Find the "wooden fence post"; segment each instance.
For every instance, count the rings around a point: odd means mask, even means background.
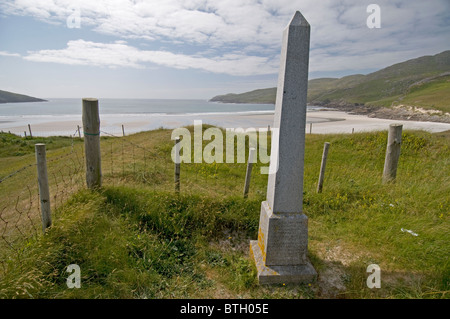
[[[249,189],[250,185],[251,175],[253,163],[253,158],[256,151],[256,149],[252,147],[249,151],[249,155],[248,160],[246,174],[243,194],[244,198],[247,198],[248,196]]]
[[[125,135],[124,126],[122,123],[122,128],[123,138]]]
[[[100,144],[100,123],[98,101],[97,99],[87,98],[82,99],[82,115],[85,147],[86,169],[86,181],[88,189],[93,189],[101,187],[102,183],[101,161]]]
[[[324,146],[321,165],[319,178],[317,190],[317,193],[321,193],[323,188],[324,176],[325,172],[326,164],[330,143],[326,142],[324,145]]]
[[[175,140],[175,167],[174,171],[175,175],[174,177],[175,185],[175,191],[179,193],[180,191],[180,166],[181,162],[180,157],[180,139],[178,136]]]
[[[79,138],[81,139],[81,130],[79,125],[77,125],[77,129]]]
[[[383,173],[383,182],[385,183],[390,182],[395,180],[397,171],[397,167],[400,155],[402,135],[402,126],[404,125],[398,124],[392,124],[389,126],[388,139],[385,160],[384,168]]]
[[[28,124],[29,134],[30,132],[30,138],[34,137],[32,136],[32,132],[30,124]]]
[[[45,233],[46,229],[52,225],[51,217],[50,196],[49,190],[48,177],[47,172],[46,153],[46,149],[45,144],[38,143],[40,144],[35,144],[35,150],[37,166],[38,181],[39,189],[40,207],[41,211],[42,227],[43,232]]]

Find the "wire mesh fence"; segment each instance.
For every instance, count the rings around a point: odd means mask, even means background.
[[[25,159],[29,163],[9,173],[4,174],[0,179],[0,230],[0,264],[6,262],[10,253],[19,253],[24,243],[42,232],[41,217],[37,170],[37,166],[33,157],[30,153]],[[49,189],[51,196],[50,201],[52,214],[57,215],[59,209],[71,195],[83,186],[83,174],[84,170],[83,159],[83,144],[74,145],[72,136],[71,146],[53,150],[47,153],[47,162]],[[23,156],[19,156],[17,161],[24,161]],[[15,158],[11,156],[8,160]]]
[[[174,144],[169,130],[160,130],[151,135],[157,140],[149,139],[149,135],[140,133],[131,135],[115,134],[101,130],[101,154],[102,182],[103,186],[136,185],[157,191],[164,191],[175,192],[174,170],[175,166],[171,155]],[[10,253],[19,253],[25,242],[36,236],[42,234],[40,203],[37,170],[37,166],[33,155],[28,153],[27,162],[22,166],[0,176],[0,191],[2,195],[0,199],[0,264],[4,265]],[[86,187],[85,145],[79,135],[79,127],[71,136],[71,145],[47,151],[47,167],[52,217],[57,220],[60,209],[73,194]],[[181,173],[181,193],[208,193],[221,183],[220,189],[227,194],[228,190],[221,185],[226,181],[232,181],[229,185],[236,185],[236,180],[246,169],[246,163],[221,165],[214,163],[198,163],[182,164]]]

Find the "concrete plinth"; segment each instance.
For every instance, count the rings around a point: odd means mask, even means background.
[[[253,256],[257,269],[258,273],[257,275],[259,284],[268,284],[309,283],[314,281],[317,277],[317,273],[308,259],[304,265],[299,265],[269,266],[265,265],[262,252],[256,240],[254,240],[250,242],[250,255]]]
[[[303,213],[281,214],[277,214],[272,211],[267,201],[261,203],[261,209],[258,236],[258,240],[250,242],[250,251],[255,261],[258,271],[258,279],[260,284],[285,283],[295,283],[310,282],[314,280],[317,274],[307,258],[307,246],[308,218]]]

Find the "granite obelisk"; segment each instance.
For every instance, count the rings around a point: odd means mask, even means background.
[[[255,261],[258,271],[259,284],[294,283],[309,282],[314,280],[317,274],[307,257],[308,231],[308,219],[303,212],[303,181],[306,113],[310,36],[310,25],[298,10],[283,33],[283,37],[273,129],[279,133],[272,135],[272,152],[278,150],[277,154],[271,154],[271,166],[277,161],[277,168],[270,171],[268,179],[267,200],[262,202],[258,236],[258,240],[250,242],[250,251]]]

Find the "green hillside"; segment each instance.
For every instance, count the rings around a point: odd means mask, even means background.
[[[399,103],[407,105],[418,106],[428,109],[433,109],[445,112],[450,112],[450,75],[440,77],[436,77],[431,80],[411,86],[405,96],[399,99]]]
[[[232,93],[224,95],[217,96],[209,100],[213,102],[232,103],[244,103],[267,104],[274,104],[276,95],[276,88],[269,88],[267,89],[261,89],[252,91],[240,94],[234,94]]]
[[[10,103],[31,102],[38,102],[47,101],[45,100],[25,95],[0,90],[0,103]]]
[[[407,104],[413,106],[450,112],[450,103],[448,98],[450,86],[449,78],[450,74],[450,50],[433,56],[425,56],[399,63],[366,75],[357,74],[344,77],[339,79],[335,78],[322,78],[310,80],[308,91],[308,103],[319,105],[352,105],[391,106],[397,104]],[[213,101],[240,103],[258,103],[260,99],[275,104],[276,88],[260,90],[239,94],[230,94],[214,97]]]

